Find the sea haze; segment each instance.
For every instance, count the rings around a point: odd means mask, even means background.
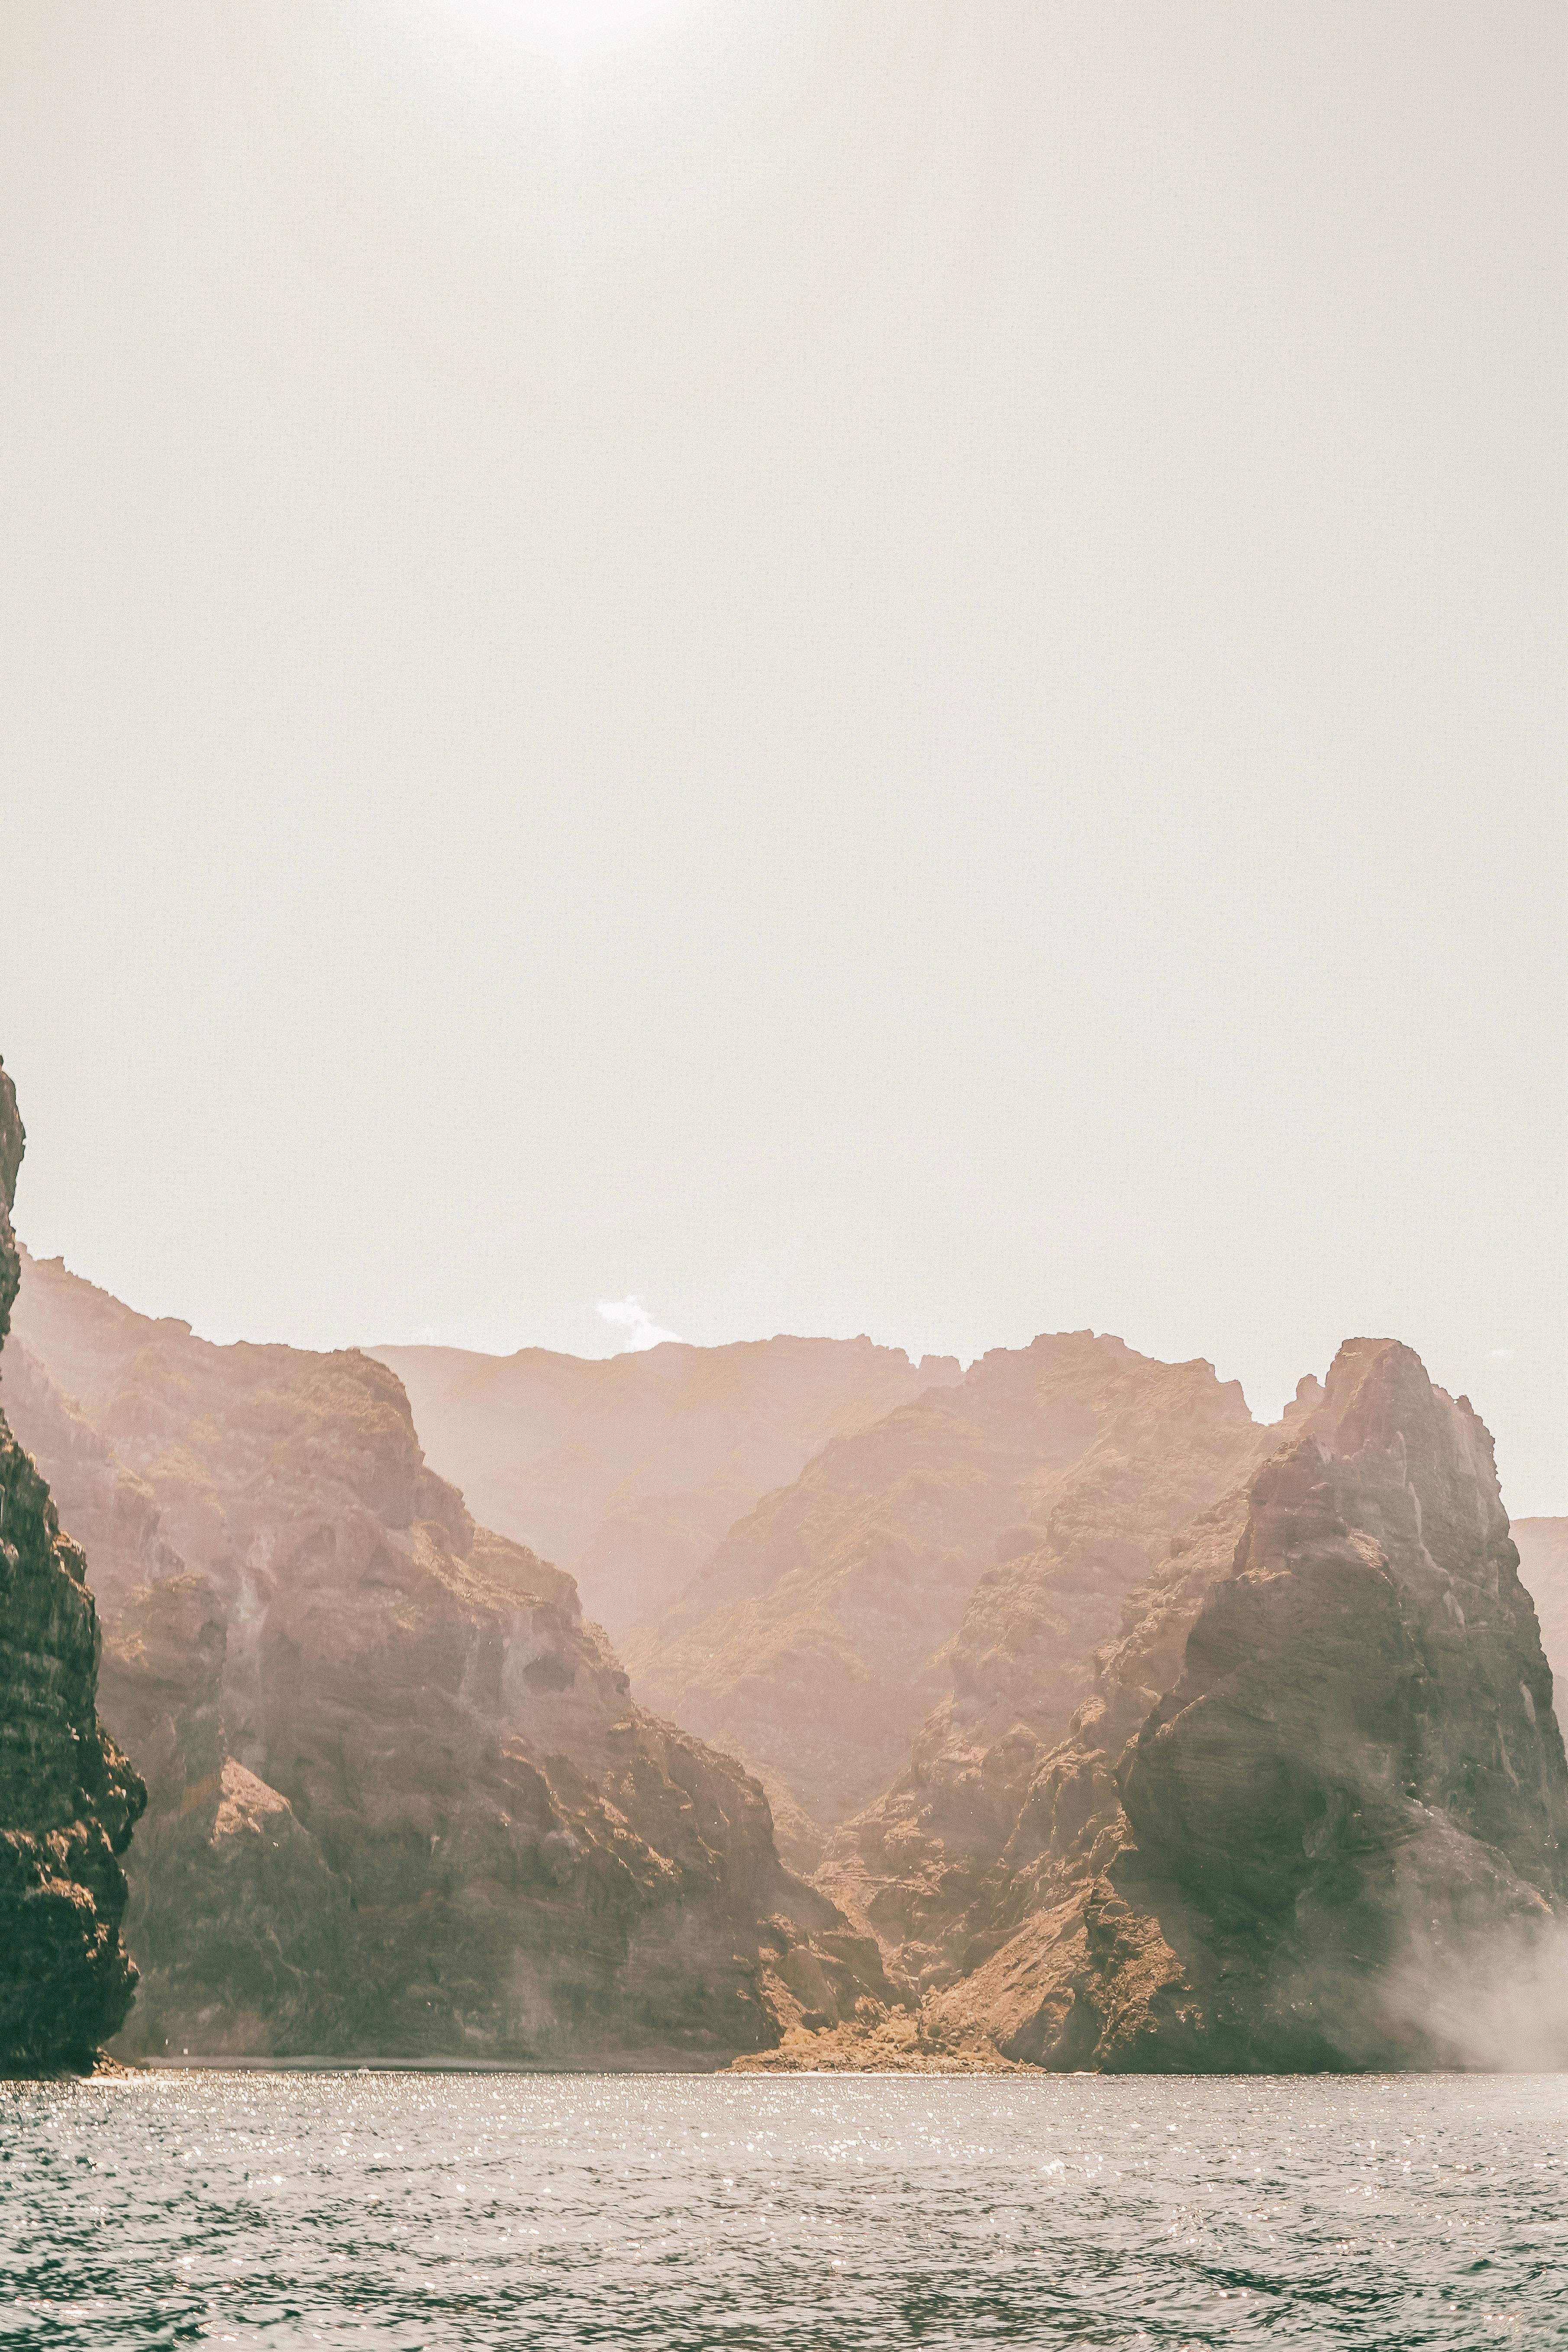
[[[59,2346],[364,2342],[395,2347],[652,2344],[679,2352],[773,2346],[807,2352],[903,2345],[1448,2347],[1562,2341],[1568,2310],[1568,2077],[1157,2078],[673,2077],[201,2073],[0,2089],[0,2342]]]

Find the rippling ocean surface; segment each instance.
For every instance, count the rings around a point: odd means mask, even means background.
[[[1568,2077],[1211,2080],[1204,2079],[578,2076],[188,2073],[69,2084],[0,2084],[0,2344],[554,2347],[783,2347],[809,2352],[889,2346],[1423,2347],[1568,2343]]]

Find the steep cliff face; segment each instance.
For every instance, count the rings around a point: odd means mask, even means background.
[[[436,1346],[371,1349],[401,1377],[431,1464],[460,1487],[481,1519],[575,1574],[586,1610],[617,1639],[668,1601],[708,1561],[724,1533],[767,1492],[789,1483],[827,1441],[868,1426],[927,1387],[957,1381],[956,1360],[927,1358],[917,1367],[900,1351],[861,1338],[847,1341],[786,1336],[709,1349],[674,1342],[595,1362],[529,1348],[503,1360]]]
[[[876,1799],[906,1770],[916,1737],[937,1708],[925,1764],[991,1746],[1020,1721],[1053,1738],[1083,1689],[1093,1651],[1147,1560],[1151,1538],[1235,1477],[1255,1438],[1239,1389],[1217,1383],[1209,1366],[1164,1367],[1137,1355],[1116,1339],[1087,1332],[1043,1337],[1027,1349],[990,1352],[957,1385],[927,1392],[861,1434],[830,1446],[729,1533],[706,1571],[626,1646],[627,1665],[649,1700],[789,1785],[815,1822],[827,1830]],[[984,1801],[982,1779],[972,1778],[967,1796]],[[1072,1503],[1073,1481],[1082,1475],[1084,1502]]]
[[[764,1796],[738,1766],[630,1705],[626,1676],[596,1628],[584,1624],[573,1580],[517,1545],[474,1526],[458,1493],[426,1468],[401,1383],[367,1356],[207,1346],[179,1323],[142,1318],[54,1265],[28,1265],[17,1321],[33,1344],[13,1402],[35,1445],[98,1526],[106,1617],[104,1709],[147,1770],[153,1804],[134,1857],[128,1930],[144,1980],[124,2046],[129,2052],[492,2055],[584,2063],[603,2055],[701,2063],[769,2043],[791,2020],[837,2018],[886,1990],[876,1952],[821,1897],[780,1870]]]
[[[143,1801],[142,1785],[96,1718],[98,1628],[82,1552],[61,1530],[47,1486],[0,1414],[0,2064],[85,2063],[127,2014],[136,1979],[120,1934],[127,1892],[120,1864]],[[20,1265],[9,1216],[25,1139],[10,1078],[0,1067],[0,1344],[6,1339]]]
[[[937,2021],[982,2029],[1008,2056],[1061,2067],[1250,2069],[1562,2063],[1568,2051],[1560,1932],[1568,1889],[1568,1780],[1532,1604],[1521,1582],[1486,1432],[1468,1404],[1434,1388],[1412,1351],[1392,1341],[1352,1341],[1336,1358],[1324,1397],[1246,1487],[1193,1522],[1131,1604],[1129,1633],[1102,1654],[1100,1682],[1062,1745],[1040,1765],[1007,1848],[969,1916],[993,1948],[931,2003]]]
[[[1221,1384],[1205,1361],[1168,1366],[1132,1356],[1094,1398],[1095,1433],[1086,1451],[1049,1491],[1044,1527],[1012,1528],[998,1542],[1005,1556],[980,1578],[956,1635],[941,1654],[953,1687],[918,1731],[910,1762],[884,1794],[831,1837],[816,1882],[877,1932],[891,1967],[923,1992],[951,1982],[1001,1937],[983,1898],[978,1919],[970,1916],[1016,1826],[1036,1774],[1096,1685],[1097,1654],[1117,1633],[1128,1599],[1179,1529],[1273,1449],[1279,1433],[1254,1423],[1235,1384]]]

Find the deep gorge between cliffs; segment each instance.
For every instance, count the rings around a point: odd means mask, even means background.
[[[630,1362],[212,1345],[20,1250],[5,1225],[6,1297],[16,1298],[0,1376],[11,1451],[2,1812],[16,1931],[0,1969],[12,2063],[81,2063],[110,2035],[120,2054],[900,2071],[1321,2072],[1556,2064],[1568,2058],[1562,1951],[1568,1786],[1551,1678],[1483,1424],[1395,1340],[1352,1339],[1269,1427],[1204,1361],[1164,1365],[1093,1331],[1058,1334],[960,1366],[856,1342],[782,1339],[709,1350],[669,1342]],[[507,1517],[493,1531],[427,1457],[411,1394],[443,1450]],[[14,1197],[23,1136],[7,1091],[4,1200]],[[619,1612],[625,1665],[581,1592]],[[533,1548],[544,1527],[571,1552],[568,1567]]]

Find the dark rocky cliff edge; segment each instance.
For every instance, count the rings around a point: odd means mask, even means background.
[[[583,1618],[572,1577],[473,1522],[458,1492],[426,1468],[400,1381],[366,1354],[204,1343],[181,1321],[144,1318],[55,1264],[26,1263],[3,1391],[9,1412],[87,1536],[105,1623],[103,1713],[147,1777],[152,1801],[131,1857],[127,1937],[143,1979],[118,2050],[127,2056],[327,2056],[712,2065],[777,2042],[785,2029],[879,2014],[890,1997],[875,1942],[780,1864],[764,1793],[735,1761],[637,1707],[605,1635]]]
[[[1173,2063],[1199,2046],[1218,2064],[1323,2067],[1450,2064],[1524,2054],[1534,2020],[1530,1980],[1561,1956],[1552,1916],[1568,1899],[1568,1775],[1536,1619],[1501,1505],[1489,1435],[1468,1404],[1433,1387],[1415,1353],[1395,1342],[1351,1341],[1339,1352],[1316,1423],[1258,1477],[1233,1573],[1212,1591],[1189,1635],[1184,1674],[1142,1727],[1120,1779],[1136,1848],[1110,1875],[1128,1906],[1131,1951],[1108,1969],[1104,2033],[1134,2054],[1146,2043]],[[1152,1965],[1161,1979],[1124,2006],[1112,1989]],[[1151,1926],[1169,1914],[1165,1956],[1155,1952]],[[1121,1934],[1102,1903],[1098,1933]]]
[[[984,1878],[958,1875],[962,1901],[943,1906],[940,1847],[926,1860],[920,1819],[905,1822],[898,1876],[927,1895],[914,1926],[925,1992],[915,2026],[795,2037],[772,2063],[929,2063],[953,2051],[1058,2069],[1269,2071],[1568,2065],[1568,1775],[1536,1618],[1500,1497],[1490,1438],[1466,1399],[1450,1399],[1399,1342],[1352,1339],[1340,1350],[1324,1391],[1306,1381],[1281,1444],[1241,1486],[1193,1518],[1127,1602],[1122,1635],[1100,1651],[1098,1679],[1058,1747],[1037,1759]],[[890,1971],[907,1967],[903,1916],[879,1929]]]
[[[13,2069],[90,2063],[99,2045],[122,2025],[137,1980],[121,1936],[128,1890],[120,1863],[145,1800],[142,1783],[100,1725],[95,1712],[100,1635],[82,1552],[60,1530],[47,1486],[0,1414],[0,2065]],[[20,1268],[10,1217],[25,1139],[10,1077],[0,1066],[0,1345],[8,1333]]]

